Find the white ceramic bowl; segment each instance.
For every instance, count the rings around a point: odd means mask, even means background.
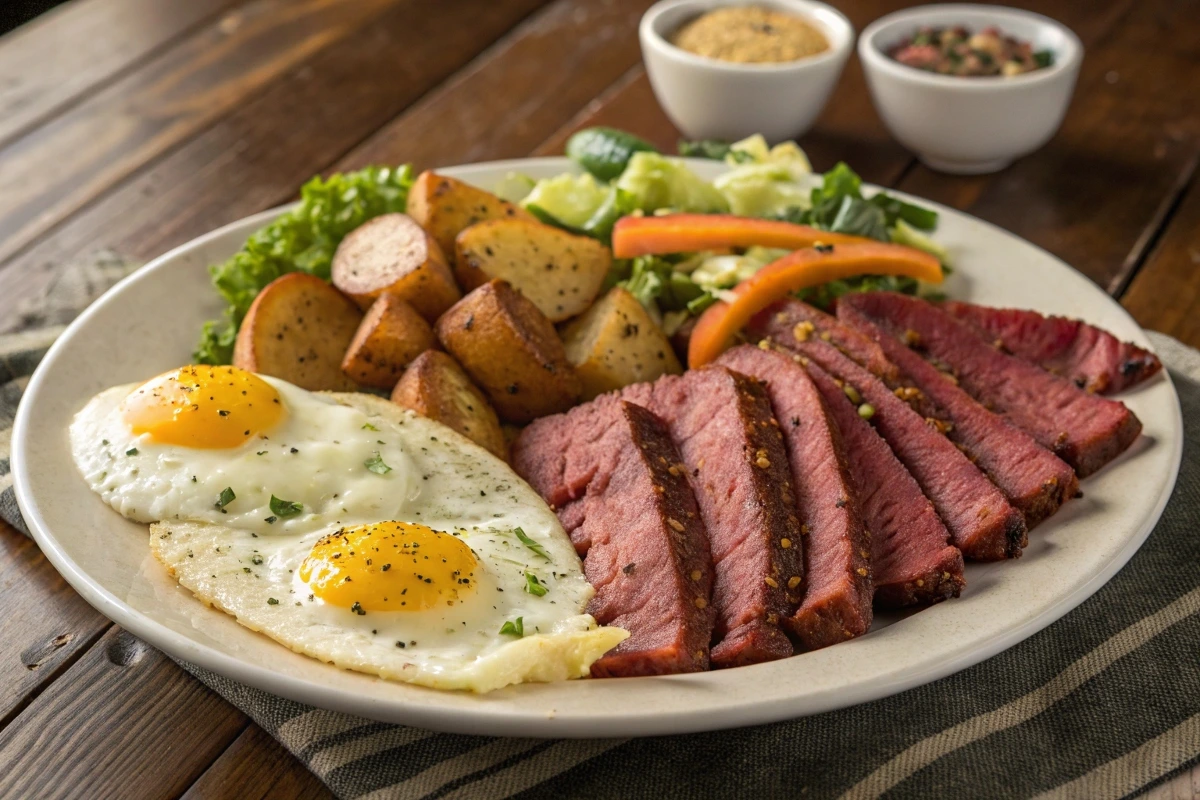
[[[964,4],[927,5],[886,15],[869,25],[859,38],[858,50],[875,107],[893,136],[932,169],[956,174],[978,174],[996,171],[1045,144],[1059,128],[1067,109],[1083,56],[1082,44],[1073,32],[1056,21],[1032,12],[999,6]],[[974,32],[993,24],[1005,33],[1032,43],[1034,51],[1049,50],[1055,54],[1053,66],[1012,77],[955,77],[931,73],[903,65],[888,56],[886,50],[925,26],[963,25]]]
[[[650,8],[643,17],[638,31],[645,65],[655,96],[672,122],[689,138],[735,140],[760,132],[772,143],[799,136],[810,127],[826,103],[853,47],[854,29],[846,17],[831,6],[812,0],[663,0]],[[688,21],[708,11],[733,5],[757,5],[803,17],[821,29],[831,46],[827,51],[802,60],[773,64],[738,64],[695,55],[671,44],[666,38]]]

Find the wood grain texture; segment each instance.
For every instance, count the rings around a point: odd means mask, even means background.
[[[62,668],[88,648],[111,623],[87,604],[61,577],[40,552],[34,542],[0,521],[0,607],[5,611],[0,616],[0,653],[0,728],[27,704],[31,698],[57,677]]]
[[[77,798],[172,798],[184,793],[248,725],[246,717],[161,654],[115,626],[0,733],[0,797]]]
[[[352,169],[368,163],[414,162],[422,168],[526,156],[552,132],[639,61],[639,50],[633,30],[653,0],[562,0],[527,21],[503,41],[410,110],[388,124],[337,164],[335,169]]]
[[[1193,185],[1144,265],[1120,301],[1142,326],[1166,333],[1193,347],[1200,347],[1200,187]]]
[[[1188,769],[1173,778],[1141,795],[1142,800],[1193,800],[1200,797],[1200,764]]]
[[[298,761],[276,740],[256,724],[251,723],[241,734],[200,777],[183,796],[183,800],[219,800],[225,798],[237,798],[241,800],[325,800],[335,795],[311,772]]]
[[[349,38],[389,7],[402,6],[402,0],[254,0],[234,14],[213,22],[127,76],[0,150],[0,215],[0,260],[12,255],[121,180],[245,102],[248,97],[331,44]]]
[[[1200,143],[1200,116],[1192,109],[1200,86],[1200,26],[1195,25],[1200,9],[1196,0],[1149,0],[1145,2],[1119,2],[1097,9],[1091,4],[1058,4],[1056,16],[1076,28],[1087,49],[1075,97],[1063,128],[1047,146],[996,175],[967,178],[940,175],[922,166],[914,169],[900,184],[900,189],[963,209],[1008,229],[1063,258],[1107,290],[1117,291],[1145,254],[1145,248],[1189,178]]]
[[[163,2],[159,0],[76,0],[51,11],[0,39],[0,143],[62,109],[85,93],[91,92],[168,45],[194,26],[239,4],[242,0],[190,0],[186,2]]]

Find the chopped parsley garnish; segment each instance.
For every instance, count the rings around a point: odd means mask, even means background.
[[[295,502],[281,499],[272,494],[269,505],[270,509],[275,516],[284,518],[296,515],[303,511],[303,505]]]
[[[135,456],[139,453],[138,448],[134,447],[135,448],[131,448],[125,452],[125,455],[130,456]]]
[[[261,555],[257,555],[252,556],[251,560],[254,565],[260,565],[263,563],[263,559]]]
[[[227,487],[222,490],[215,504],[218,509],[223,509],[236,498],[235,492],[233,491],[231,487]]]
[[[527,571],[524,573],[526,581],[525,591],[536,596],[544,596],[548,591],[546,587],[540,583],[536,575]]]
[[[369,422],[363,424],[362,429],[367,430],[374,431],[378,431],[378,428]]]
[[[530,538],[520,527],[516,527],[513,531],[522,544],[523,544],[537,555],[547,560],[551,560],[549,556],[542,545]]]
[[[264,521],[268,524],[273,524],[277,520],[276,516],[272,515],[265,518],[264,517]]]
[[[524,636],[523,617],[518,616],[514,621],[506,621],[498,632],[503,635],[513,635],[519,638]]]
[[[109,445],[110,444],[109,440],[105,439],[102,439],[102,445],[105,446]]]
[[[392,471],[392,468],[384,463],[378,451],[375,451],[372,457],[364,461],[364,466],[370,471],[377,474],[382,475]]]
[[[270,605],[278,605],[279,601],[275,598],[268,598],[267,603]]]

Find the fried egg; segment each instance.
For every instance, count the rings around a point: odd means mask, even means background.
[[[572,545],[552,511],[506,464],[448,428],[370,395],[315,395],[279,380],[229,367],[185,367],[134,387],[118,387],[98,394],[75,418],[69,433],[76,462],[91,488],[124,517],[151,524],[150,551],[194,596],[298,652],[349,669],[438,688],[486,691],[513,683],[587,676],[591,663],[629,635],[619,628],[599,627],[584,610],[593,593]]]

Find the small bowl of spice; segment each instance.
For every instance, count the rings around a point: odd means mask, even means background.
[[[1060,127],[1071,97],[1083,56],[1082,44],[1068,28],[1041,14],[1000,6],[949,4],[922,6],[890,14],[870,24],[859,37],[858,50],[875,107],[892,135],[932,169],[955,174],[992,173],[1045,144]]]
[[[826,103],[853,48],[854,30],[847,18],[829,5],[813,0],[662,0],[645,13],[639,31],[644,60],[653,91],[669,118],[688,138],[735,140],[760,132],[771,142],[797,137],[810,127]]]

